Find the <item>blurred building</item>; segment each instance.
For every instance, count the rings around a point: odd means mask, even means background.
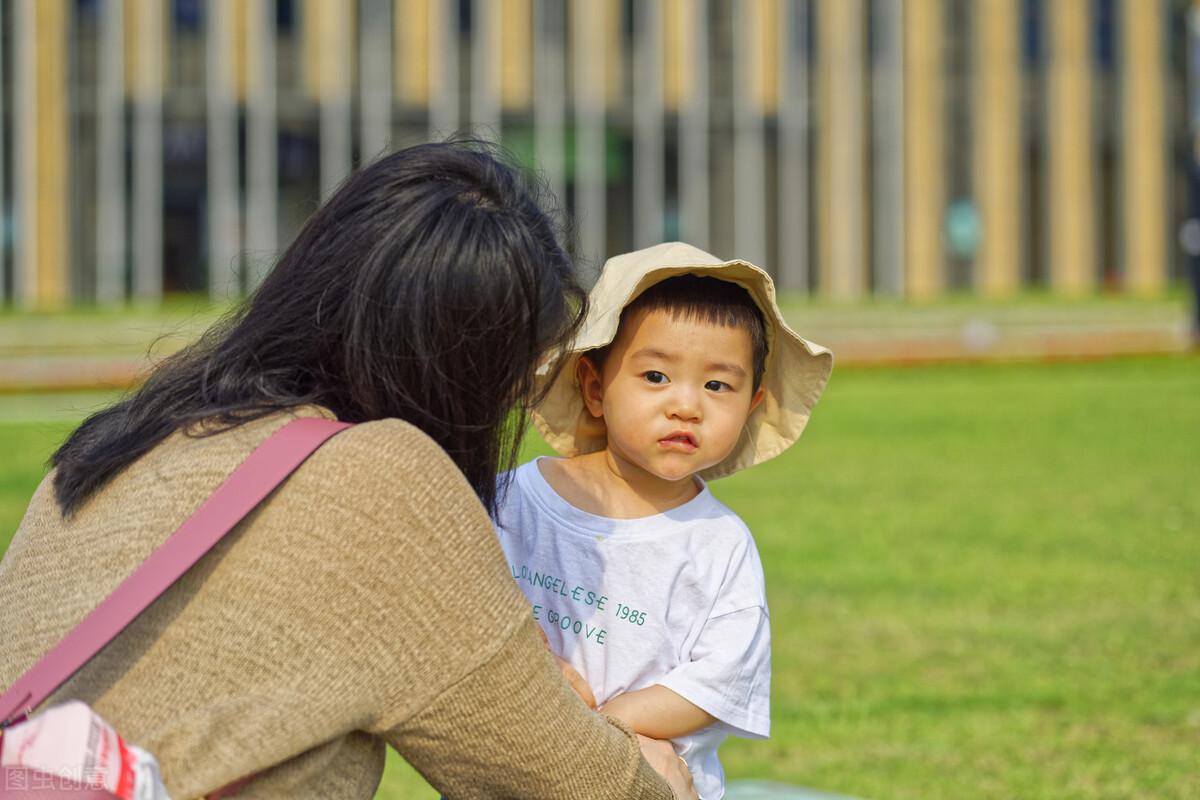
[[[467,128],[497,140],[542,173],[562,204],[578,259],[591,270],[613,253],[675,237],[768,266],[784,290],[847,300],[876,295],[925,299],[956,291],[1001,297],[1032,285],[1070,296],[1100,291],[1157,293],[1185,272],[1178,232],[1193,218],[1200,106],[1190,69],[1200,73],[1198,0],[0,0],[0,302],[20,307],[155,300],[172,291],[204,291],[223,298],[251,289],[304,219],[350,170],[384,150]]]

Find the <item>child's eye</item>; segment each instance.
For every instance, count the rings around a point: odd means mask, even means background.
[[[717,392],[730,390],[732,388],[726,383],[716,380],[711,380],[705,383],[705,389],[711,391]]]
[[[662,384],[667,382],[668,380],[666,375],[658,371],[651,370],[644,373],[643,376],[645,380],[653,384]]]

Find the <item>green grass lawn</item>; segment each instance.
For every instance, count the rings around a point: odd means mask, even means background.
[[[839,370],[799,446],[771,463],[713,485],[716,493],[743,516],[756,535],[766,569],[774,632],[773,738],[766,742],[731,741],[721,751],[731,778],[765,778],[879,800],[989,798],[1200,798],[1200,360],[1163,358],[1074,364]],[[70,423],[29,421],[0,425],[0,545],[4,547],[47,456]],[[390,759],[380,798],[437,797],[399,758]]]

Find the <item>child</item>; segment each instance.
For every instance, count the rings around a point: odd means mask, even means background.
[[[544,369],[542,381],[553,380],[533,419],[550,444],[569,458],[541,458],[512,471],[496,524],[514,579],[528,596],[553,652],[581,674],[604,713],[617,717],[645,736],[672,740],[677,753],[688,763],[701,799],[714,800],[724,794],[724,778],[716,749],[728,733],[761,739],[769,735],[770,632],[762,569],[753,539],[741,519],[712,496],[704,482],[777,456],[799,437],[828,378],[833,356],[790,331],[780,315],[769,275],[745,261],[726,262],[686,244],[672,242],[610,259],[591,295],[588,317],[559,370]]]

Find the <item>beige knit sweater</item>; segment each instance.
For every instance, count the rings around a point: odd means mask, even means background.
[[[190,799],[249,774],[261,773],[238,797],[370,798],[377,787],[389,743],[449,798],[671,798],[671,791],[641,758],[634,735],[586,709],[567,687],[537,638],[528,605],[510,578],[487,515],[449,457],[417,429],[399,420],[358,425],[334,438],[50,700],[79,698],[91,704],[129,740],[158,756],[172,797]],[[8,686],[169,535],[256,445],[293,415],[279,415],[204,439],[175,434],[122,472],[68,520],[60,516],[49,477],[40,485],[0,567],[0,685]],[[325,414],[307,408],[297,416]]]

